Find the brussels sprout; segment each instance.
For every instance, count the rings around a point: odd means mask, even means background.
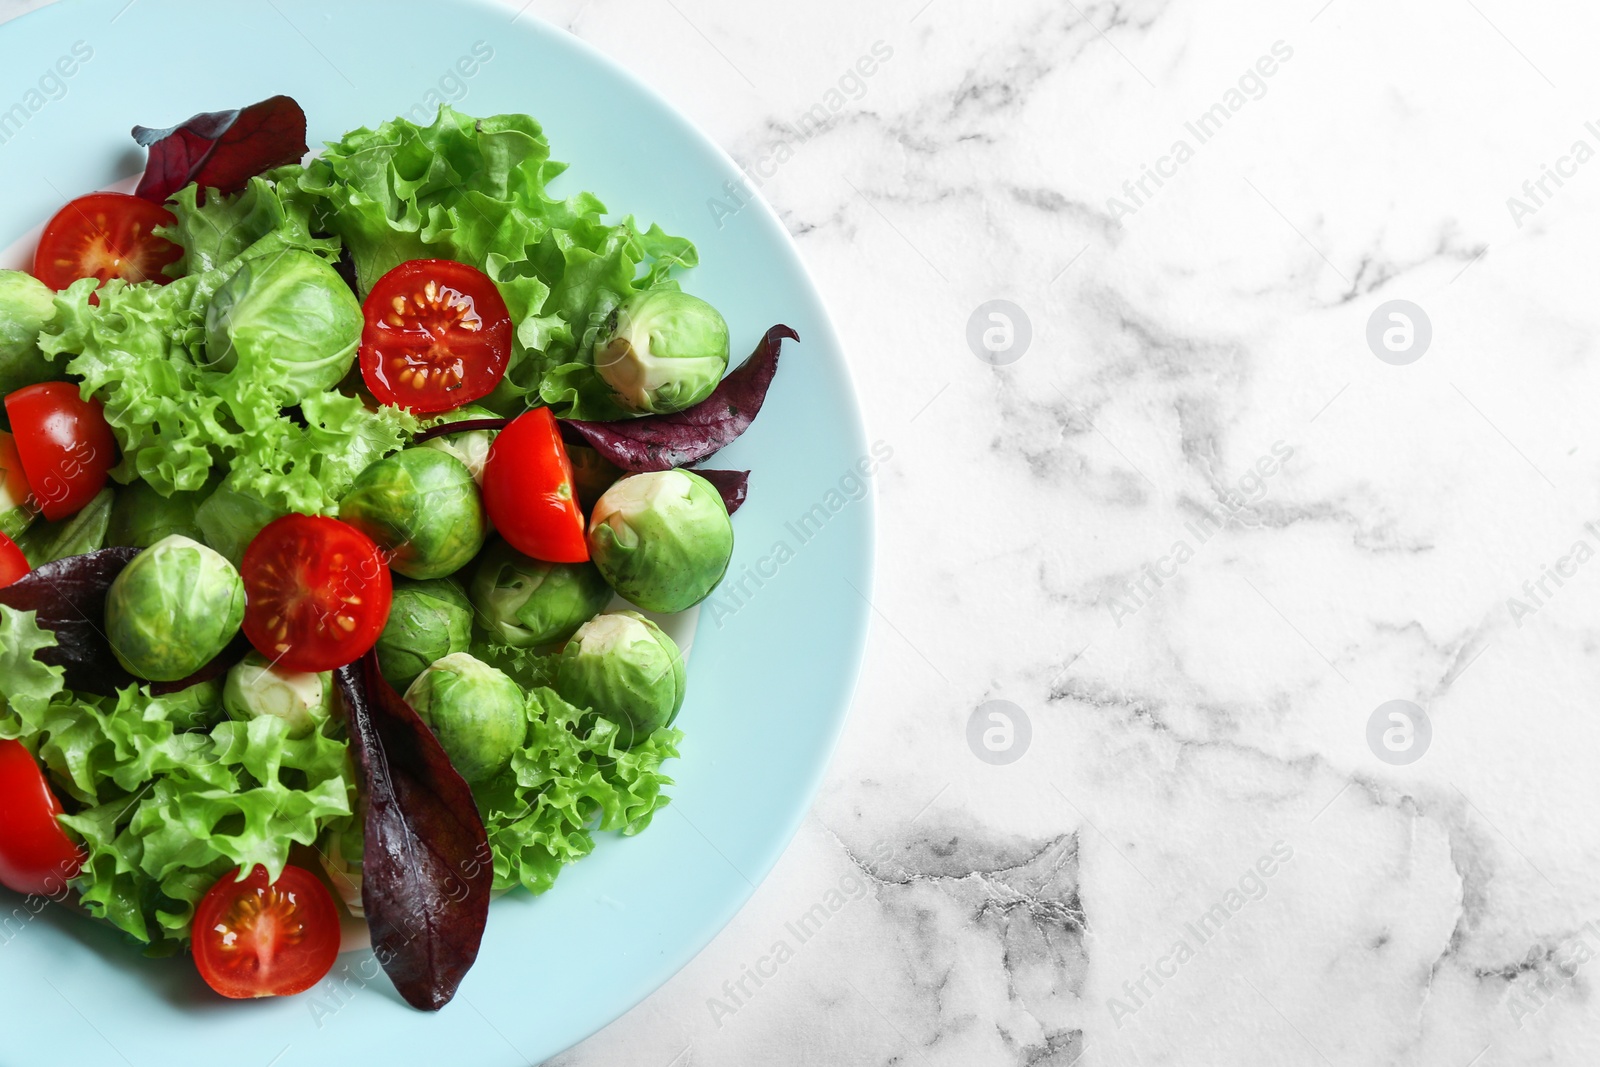
[[[482,782],[502,770],[526,740],[527,728],[524,693],[510,677],[463,651],[444,657],[424,670],[405,692],[404,698],[434,733],[458,772],[470,783]]]
[[[0,397],[16,390],[58,376],[38,347],[37,340],[42,328],[55,316],[55,293],[44,284],[25,272],[13,270],[0,270]]]
[[[463,567],[481,550],[487,535],[486,518],[479,489],[463,462],[441,451],[419,446],[404,450],[369,464],[340,503],[339,517],[367,534],[382,548],[392,553],[390,566],[400,574],[417,579],[444,577]]]
[[[342,828],[329,828],[319,850],[323,867],[336,891],[352,916],[362,918],[365,914],[362,894],[364,847],[364,835],[363,818],[358,814],[348,818]]]
[[[190,675],[221,652],[239,630],[244,610],[244,588],[238,572],[219,553],[186,537],[174,535],[140,552],[113,580],[106,598],[106,633],[118,661],[133,675],[149,681],[175,681]]]
[[[170,496],[163,496],[146,482],[139,480],[118,490],[111,512],[106,541],[107,545],[145,548],[170,535],[179,534],[195,540],[204,540],[204,535],[196,517],[197,510],[207,498],[209,489],[175,492]]]
[[[393,584],[393,596],[387,622],[376,646],[381,671],[385,679],[396,689],[402,691],[430,664],[450,654],[466,651],[470,645],[473,616],[472,604],[456,583],[448,579],[421,581],[398,579]]]
[[[330,717],[333,689],[331,674],[295,672],[275,665],[259,653],[253,651],[228,671],[221,698],[229,716],[240,721],[269,716],[285,720],[290,738],[306,737]]]
[[[270,505],[251,492],[235,489],[224,483],[208,496],[195,511],[195,522],[204,535],[203,540],[236,566],[241,562],[244,551],[263,527],[283,514],[281,510]]]
[[[24,473],[13,435],[0,430],[0,533],[15,539],[38,517],[38,504],[31,500],[32,494]]]
[[[593,361],[600,376],[610,387],[619,406],[637,413],[669,413],[683,410],[707,398],[719,383],[727,366],[730,348],[728,326],[720,313],[705,301],[675,290],[657,289],[635,295],[614,312],[611,332],[597,343]]]
[[[285,384],[297,399],[333,388],[345,375],[354,361],[364,324],[361,306],[351,289],[323,259],[306,251],[291,250],[246,260],[210,300],[206,317],[207,356],[218,370],[230,372],[236,368],[250,377],[265,372]]]
[[[593,510],[588,536],[591,558],[613,588],[626,599],[647,610],[668,613],[684,610],[704,599],[723,577],[733,552],[733,532],[727,510],[718,491],[703,478],[686,470],[637,473],[619,480],[603,494]]]
[[[592,710],[619,725],[619,744],[627,748],[674,721],[685,697],[687,672],[679,648],[655,623],[632,611],[601,614],[582,626],[560,654],[556,670],[556,691],[572,704]]]
[[[444,452],[463,462],[475,480],[481,484],[483,469],[491,444],[499,431],[483,429],[434,437],[425,442],[424,446]],[[468,405],[437,417],[434,425],[472,420],[498,418],[495,412],[479,405]]]
[[[515,648],[526,648],[563,641],[572,635],[583,623],[598,613],[611,599],[613,591],[591,563],[568,564],[539,561],[523,555],[502,540],[496,540],[480,558],[471,586],[471,602],[479,614],[479,620],[493,637]]]

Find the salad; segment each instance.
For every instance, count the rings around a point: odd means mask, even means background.
[[[539,125],[525,114],[473,118],[444,106],[428,127],[400,119],[350,132],[308,160],[304,111],[285,96],[133,135],[150,154],[136,193],[99,192],[72,201],[44,226],[31,272],[0,272],[0,885],[71,903],[153,955],[189,954],[210,987],[231,998],[298,994],[322,980],[341,951],[341,924],[364,920],[377,958],[407,1002],[428,1011],[448,1003],[478,953],[492,895],[544,891],[604,833],[639,834],[666,802],[688,675],[664,617],[696,607],[727,572],[749,473],[698,467],[750,426],[774,377],[788,326],[772,326],[731,373],[728,356],[741,331],[673,279],[698,261],[690,241],[610,215],[593,195],[550,192],[560,172]]]

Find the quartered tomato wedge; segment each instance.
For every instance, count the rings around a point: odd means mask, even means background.
[[[31,492],[45,518],[53,521],[75,514],[104,487],[109,470],[116,462],[116,442],[99,401],[82,399],[78,385],[66,382],[48,382],[27,386],[8,395],[3,403],[13,431],[13,442]]]
[[[47,223],[35,255],[34,275],[53,289],[62,290],[81,278],[120,279],[132,283],[147,281],[164,284],[171,280],[163,269],[181,257],[183,249],[154,234],[155,227],[175,224],[174,216],[162,206],[124,193],[95,193],[71,201]]]
[[[352,526],[332,518],[290,514],[268,524],[247,547],[239,569],[247,593],[243,629],[253,646],[264,656],[293,671],[320,672],[347,665],[366,653],[376,642],[385,625],[392,601],[392,577],[376,543]]]
[[[364,304],[365,325],[360,348],[360,365],[367,387],[380,402],[423,414],[447,411],[488,395],[502,379],[510,359],[513,326],[508,310],[495,284],[487,275],[468,265],[445,260],[411,260],[389,271],[374,285]]]
[[[63,810],[31,753],[17,740],[0,740],[0,884],[20,893],[55,896],[63,892],[68,880],[76,876],[85,858],[81,848],[71,840],[56,818]]]
[[[529,411],[511,421],[494,439],[485,462],[481,486],[485,507],[492,524],[515,549],[530,557],[549,562],[581,562],[588,559],[584,519],[577,496],[572,465],[563,444],[557,422],[547,407]]]
[[[0,589],[12,584],[29,572],[30,567],[24,554],[12,539],[0,532]]]
[[[338,912],[328,888],[309,871],[287,865],[276,882],[269,882],[266,868],[258,864],[242,882],[237,869],[222,877],[199,902],[193,922],[193,953],[200,975],[214,991],[233,999],[294,995],[310,988],[328,974],[338,956],[340,933]]]

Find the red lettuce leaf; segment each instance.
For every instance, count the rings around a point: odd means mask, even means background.
[[[418,432],[411,441],[415,445],[443,436],[480,430],[489,430],[498,431],[504,429],[512,419],[501,417],[469,419],[441,424]]]
[[[729,514],[733,514],[745,502],[747,495],[749,471],[735,471],[698,469],[691,472],[709,481],[718,491],[722,497]]]
[[[156,695],[175,692],[222,675],[248,652],[248,642],[241,633],[225,649],[193,675],[175,682],[150,683],[134,677],[118,663],[103,629],[106,597],[113,580],[140,550],[132,547],[115,547],[66,558],[40,566],[0,592],[0,603],[20,611],[35,611],[38,626],[53,631],[58,645],[38,650],[35,657],[45,664],[63,667],[66,687],[80,692],[108,696],[131,684],[145,685]]]
[[[365,847],[363,861],[363,904],[377,958],[403,998],[418,1010],[437,1011],[450,1001],[476,959],[487,920],[493,878],[492,861],[486,834],[471,792],[428,727],[381,676],[375,651],[334,672],[345,705],[351,749],[363,779]]]
[[[748,359],[724,379],[706,400],[681,412],[610,422],[561,420],[562,426],[575,432],[611,462],[628,471],[656,471],[682,467],[704,459],[731,443],[747,429],[759,412],[777,369],[782,339],[799,340],[798,334],[785,324],[771,327]]]
[[[192,182],[227,194],[241,190],[252,177],[281,165],[298,162],[308,150],[306,117],[298,102],[281,94],[244,108],[196,115],[180,125],[162,131],[136,125],[131,132],[136,143],[149,149],[148,163],[135,195],[159,203]]]

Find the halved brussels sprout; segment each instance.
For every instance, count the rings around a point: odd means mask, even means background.
[[[596,344],[594,364],[602,379],[612,388],[615,401],[626,410],[642,414],[678,412],[707,398],[720,382],[728,363],[730,344],[727,324],[719,312],[703,300],[675,290],[659,289],[636,294],[614,311],[611,333]]]
[[[244,613],[244,587],[237,570],[217,552],[184,536],[173,535],[140,552],[114,579],[106,596],[106,632],[116,658],[131,674],[148,681],[177,681],[193,673],[223,650],[238,632]]]
[[[461,461],[471,473],[475,481],[481,484],[483,468],[490,448],[498,430],[480,429],[430,438],[423,446],[441,451]],[[481,405],[471,404],[440,415],[435,424],[443,424],[472,420],[497,418],[496,413]]]
[[[246,260],[211,298],[206,317],[206,352],[215,369],[227,372],[242,366],[250,377],[266,371],[297,399],[335,387],[354,363],[364,324],[362,309],[352,290],[326,261],[310,252],[291,250]]]
[[[509,676],[462,651],[445,657],[425,669],[405,692],[404,698],[434,733],[458,772],[469,784],[484,781],[501,771],[526,740],[528,724],[523,691]]]
[[[723,577],[733,553],[733,531],[726,507],[718,491],[702,477],[682,469],[632,474],[618,481],[601,496],[592,513],[587,540],[592,560],[613,588],[626,599],[647,610],[665,613],[683,611],[704,599]]]
[[[288,738],[301,738],[309,735],[331,716],[334,689],[331,674],[295,672],[273,664],[258,652],[253,651],[227,672],[221,699],[229,715],[240,721],[269,716],[281,719],[288,725]]]
[[[406,449],[374,462],[360,474],[340,504],[339,518],[363,531],[391,555],[390,566],[400,574],[417,579],[445,577],[469,563],[482,547],[487,535],[487,522],[479,489],[463,462],[441,451],[421,446]]]
[[[471,600],[478,613],[478,622],[495,638],[515,648],[528,648],[563,641],[607,605],[613,592],[599,571],[590,563],[569,564],[538,561],[524,555],[502,540],[496,540],[481,556],[471,587]]]
[[[675,720],[686,693],[686,669],[679,647],[653,622],[634,611],[600,614],[580,628],[558,657],[555,689],[567,702],[589,709],[618,724],[620,746],[630,747]]]
[[[470,647],[473,617],[472,603],[453,580],[440,578],[424,581],[401,579],[394,581],[390,613],[376,646],[381,672],[390,685],[402,692],[430,664],[453,653],[466,651]]]

